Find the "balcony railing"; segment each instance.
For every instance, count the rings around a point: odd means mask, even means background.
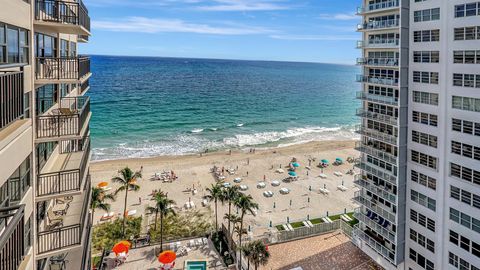
[[[81,85],[81,93],[83,93],[89,90],[90,87],[89,80],[84,81]]]
[[[358,24],[357,26],[357,30],[361,31],[364,30],[376,30],[390,28],[394,28],[399,26],[399,20],[397,19],[389,19],[391,20],[386,20],[367,22],[362,24]]]
[[[64,136],[80,136],[83,128],[87,121],[88,116],[90,112],[90,99],[86,96],[78,96],[80,97],[63,98],[60,104],[60,108],[51,112],[53,114],[37,116],[37,139],[48,138],[56,138]]]
[[[40,80],[69,81],[77,81],[81,80],[89,74],[90,74],[90,58],[85,56],[78,57],[36,57],[36,69],[35,73],[36,77],[36,80]]]
[[[24,117],[24,74],[22,70],[18,72],[0,72],[0,130],[8,125],[13,122]]]
[[[88,210],[90,201],[91,187],[90,181],[86,184],[84,196],[74,196],[78,198],[71,203],[76,205],[69,206],[66,215],[67,216],[66,221],[70,215],[72,219],[79,218],[77,223],[70,225],[62,226],[58,228],[46,229],[37,233],[37,254],[43,254],[64,249],[82,244],[82,237],[84,232],[87,227],[86,221],[88,221]],[[81,209],[77,208],[81,207]]]
[[[357,41],[357,43],[356,47],[360,49],[361,48],[394,48],[399,46],[399,39],[370,39],[367,41]]]
[[[357,125],[355,130],[358,134],[373,138],[374,139],[390,144],[394,144],[395,145],[397,144],[397,140],[398,138],[392,134],[389,134],[385,133],[375,130],[366,128],[361,125]]]
[[[77,41],[79,42],[83,42],[85,43],[89,41],[89,36],[87,35],[78,35]]]
[[[360,208],[356,208],[358,209],[355,209],[354,217],[365,224],[366,225],[373,229],[373,230],[392,242],[395,242],[395,234],[386,228],[371,219],[361,212]]]
[[[391,125],[396,126],[398,125],[398,118],[396,117],[378,113],[372,112],[362,108],[358,108],[356,114],[357,116],[362,117],[380,122]]]
[[[35,0],[35,19],[38,21],[50,22],[62,24],[76,25],[80,26],[84,28],[88,31],[90,31],[90,18],[88,14],[88,11],[82,1],[78,1],[81,3],[75,2],[71,2],[55,0]]]
[[[357,14],[362,14],[371,12],[380,11],[384,9],[387,9],[399,7],[399,0],[389,0],[391,1],[386,1],[378,3],[370,4],[364,7],[358,7],[357,10]]]
[[[385,104],[388,105],[398,106],[398,98],[394,97],[384,96],[372,94],[363,91],[359,91],[356,93],[356,97],[363,100],[368,101]]]
[[[396,177],[390,174],[386,173],[385,174],[385,170],[381,170],[369,165],[361,162],[354,165],[356,167],[363,171],[379,178],[390,183],[390,184],[395,185],[397,186],[398,184],[396,181]]]
[[[356,144],[355,149],[363,153],[371,155],[384,161],[388,162],[392,164],[397,164],[398,159],[399,158],[382,150],[377,149],[370,145],[364,143],[360,141],[359,140]]]
[[[53,172],[41,173],[38,176],[36,194],[37,197],[39,197],[64,194],[70,192],[76,192],[81,190],[82,181],[88,173],[87,167],[90,154],[90,141],[89,136],[79,141],[60,141],[60,157],[65,156],[65,160],[68,159],[74,166],[79,168],[62,170]],[[70,167],[67,160],[67,163],[62,162],[63,166]]]
[[[0,231],[0,269],[5,270],[17,270],[24,259],[25,252],[24,239],[25,238],[24,231],[24,205],[18,205],[16,206],[0,208],[0,225],[3,227]]]
[[[369,76],[363,75],[357,75],[357,79],[356,77],[357,82],[360,82],[373,84],[391,86],[398,86],[398,82],[399,82],[398,78],[380,77]]]
[[[391,263],[395,265],[395,252],[389,249],[380,243],[372,237],[368,235],[359,228],[357,224],[353,229],[353,236],[354,238],[358,238],[360,239],[370,247],[376,251],[380,254]]]
[[[399,65],[399,60],[396,58],[357,58],[357,65],[379,66],[398,67]]]
[[[364,194],[362,194],[362,191],[356,191],[353,198],[355,201],[366,207],[370,209],[381,216],[386,219],[390,222],[394,224],[396,224],[396,216],[392,211],[391,209],[385,209],[378,205],[382,205],[379,202],[377,205],[377,203],[372,200],[374,199],[369,198]]]
[[[364,188],[369,191],[375,194],[392,203],[396,203],[396,195],[395,195],[391,193],[393,191],[387,191],[385,187],[376,186],[374,183],[366,179],[365,180],[363,175],[356,175],[355,177],[354,184],[358,185],[360,187]]]

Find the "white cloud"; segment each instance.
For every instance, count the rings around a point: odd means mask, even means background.
[[[92,22],[92,28],[100,30],[105,30],[119,32],[162,33],[166,33],[168,32],[205,34],[222,35],[247,35],[271,33],[276,32],[270,29],[262,27],[239,25],[234,25],[230,24],[226,25],[216,25],[214,26],[202,23],[191,23],[178,19],[163,19],[159,18],[155,19],[143,17],[130,17],[119,20],[100,20]]]
[[[304,41],[334,41],[353,40],[357,40],[360,38],[355,36],[333,35],[270,35],[270,38],[283,40]]]
[[[283,10],[290,9],[290,6],[284,5],[284,1],[274,0],[213,0],[211,4],[198,6],[197,9],[207,11],[266,11]]]
[[[346,20],[358,20],[361,18],[352,13],[339,13],[337,14],[321,14],[320,17],[322,19],[326,19],[341,20],[345,21]]]

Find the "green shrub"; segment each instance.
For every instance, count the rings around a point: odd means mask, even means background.
[[[94,226],[92,237],[92,241],[93,253],[100,252],[104,249],[111,249],[114,244],[122,240],[127,240],[132,239],[140,234],[142,221],[142,217],[128,217],[126,222],[125,237],[122,236],[122,229],[123,219],[120,218],[113,221],[107,222]]]

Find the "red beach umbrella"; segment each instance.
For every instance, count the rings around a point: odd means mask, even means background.
[[[165,264],[169,264],[175,261],[176,257],[176,253],[174,251],[168,250],[159,254],[158,258],[159,262]]]

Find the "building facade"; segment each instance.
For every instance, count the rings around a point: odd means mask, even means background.
[[[363,38],[357,45],[362,51],[363,57],[358,60],[364,74],[358,77],[363,89],[357,96],[362,100],[362,108],[358,111],[363,123],[359,129],[362,136],[358,148],[361,152],[360,174],[355,181],[360,190],[354,198],[360,206],[356,214],[360,221],[355,230],[354,242],[370,256],[387,269],[480,269],[480,90],[480,16],[480,2],[460,0],[366,0],[358,12],[364,22],[358,26]]]
[[[0,269],[10,270],[17,269],[90,269],[90,242],[91,218],[89,208],[91,189],[89,170],[90,153],[89,122],[91,116],[89,97],[84,95],[89,90],[90,62],[88,57],[78,55],[77,50],[80,43],[88,42],[90,34],[90,20],[87,9],[81,1],[31,0],[0,0]]]

